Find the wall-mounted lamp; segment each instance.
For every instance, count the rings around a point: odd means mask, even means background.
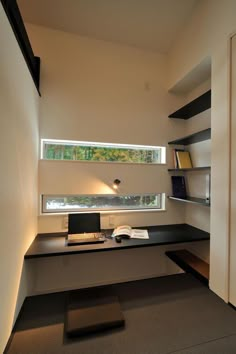
[[[113,187],[114,189],[118,189],[119,186],[121,182],[119,179],[115,179],[113,182]]]

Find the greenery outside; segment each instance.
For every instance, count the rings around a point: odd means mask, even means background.
[[[54,212],[71,210],[92,209],[106,210],[123,209],[152,209],[150,208],[161,209],[161,194],[131,195],[113,195],[86,195],[64,196],[43,196],[44,212]]]
[[[112,162],[141,163],[161,163],[161,148],[151,149],[125,148],[116,147],[90,146],[75,144],[74,145],[68,144],[56,144],[44,142],[44,151],[43,158],[53,160],[64,160],[87,161]]]

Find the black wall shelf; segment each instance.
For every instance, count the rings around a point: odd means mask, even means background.
[[[210,108],[211,106],[211,89],[181,108],[168,116],[169,118],[188,119]]]
[[[13,31],[22,53],[31,75],[40,96],[39,86],[40,82],[40,58],[34,55],[22,18],[16,0],[0,0],[2,4],[8,19]]]
[[[185,271],[190,273],[197,278],[206,285],[208,285],[209,281],[209,264],[190,252],[184,249],[183,250],[169,251],[168,251],[164,254],[169,258]]]
[[[210,207],[210,204],[208,200],[202,198],[192,197],[189,196],[185,198],[180,198],[172,196],[168,196],[169,199],[181,202],[193,204],[196,204],[204,206]]]
[[[208,166],[203,166],[205,167],[201,167],[185,168],[171,168],[167,170],[170,172],[179,172],[183,171],[181,172],[196,171],[208,170],[212,167]]]
[[[188,145],[196,143],[207,140],[211,138],[211,128],[206,129],[193,134],[189,135],[185,137],[168,142],[169,145]]]

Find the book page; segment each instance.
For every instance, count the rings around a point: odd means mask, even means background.
[[[113,237],[121,235],[126,235],[130,237],[131,237],[132,232],[132,228],[128,225],[124,225],[120,226],[114,229],[112,236]]]
[[[148,231],[147,230],[139,229],[132,229],[131,238],[142,239],[149,239]]]

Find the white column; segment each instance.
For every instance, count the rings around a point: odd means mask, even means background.
[[[231,43],[231,105],[231,172],[230,195],[230,247],[229,270],[229,302],[235,306],[236,306],[236,35],[233,35]]]

